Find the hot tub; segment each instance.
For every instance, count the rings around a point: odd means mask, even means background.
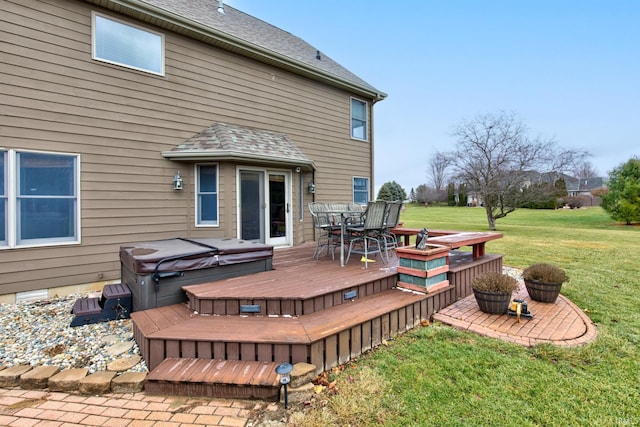
[[[120,249],[121,279],[130,289],[132,294],[132,311],[137,311],[174,304],[186,301],[186,295],[182,290],[182,286],[208,282],[271,270],[272,266],[273,246],[231,238],[211,238],[189,239],[176,238],[122,245]]]

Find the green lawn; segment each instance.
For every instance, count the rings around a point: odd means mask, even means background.
[[[291,416],[290,425],[301,426],[347,425],[352,426],[497,426],[640,426],[640,227],[630,227],[614,223],[599,207],[576,210],[519,210],[498,221],[497,228],[505,237],[487,243],[487,252],[504,253],[504,265],[522,268],[534,262],[549,262],[563,267],[571,277],[562,292],[587,313],[596,324],[599,332],[596,342],[582,347],[566,349],[545,345],[527,348],[479,336],[438,324],[416,328],[330,375],[338,392],[318,394],[312,407]],[[400,216],[406,227],[479,231],[487,231],[486,217],[482,208],[427,207],[410,206]]]

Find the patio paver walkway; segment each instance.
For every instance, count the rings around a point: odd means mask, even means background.
[[[529,298],[522,280],[519,287],[512,297],[526,300],[529,311],[534,315],[532,320],[521,319],[519,324],[515,317],[483,313],[479,309],[473,294],[466,297],[447,307],[434,315],[433,320],[461,329],[527,346],[532,346],[543,343],[548,343],[560,346],[578,346],[594,341],[597,336],[597,329],[591,320],[574,304],[567,298],[561,294],[555,303],[543,303],[534,301]]]
[[[72,393],[26,390],[15,388],[0,388],[0,426],[23,427],[70,427],[93,426],[135,427],[149,426],[164,427],[208,426],[247,426],[251,412],[261,406],[277,410],[277,402],[177,397],[179,396],[154,396],[143,393],[127,394],[109,394],[98,396],[86,396]]]

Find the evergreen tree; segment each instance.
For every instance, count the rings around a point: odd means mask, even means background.
[[[392,201],[403,201],[407,198],[405,190],[397,183],[394,181],[383,184],[378,193],[377,200]]]
[[[612,219],[623,222],[629,225],[633,222],[640,222],[640,159],[636,158],[632,158],[611,172],[609,178],[609,192],[601,198],[601,205],[604,210],[608,212]]]

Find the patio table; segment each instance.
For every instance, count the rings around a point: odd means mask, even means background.
[[[336,217],[340,217],[340,263],[341,267],[345,266],[344,265],[344,237],[346,230],[347,219],[362,215],[364,211],[362,210],[325,210],[321,212]]]

